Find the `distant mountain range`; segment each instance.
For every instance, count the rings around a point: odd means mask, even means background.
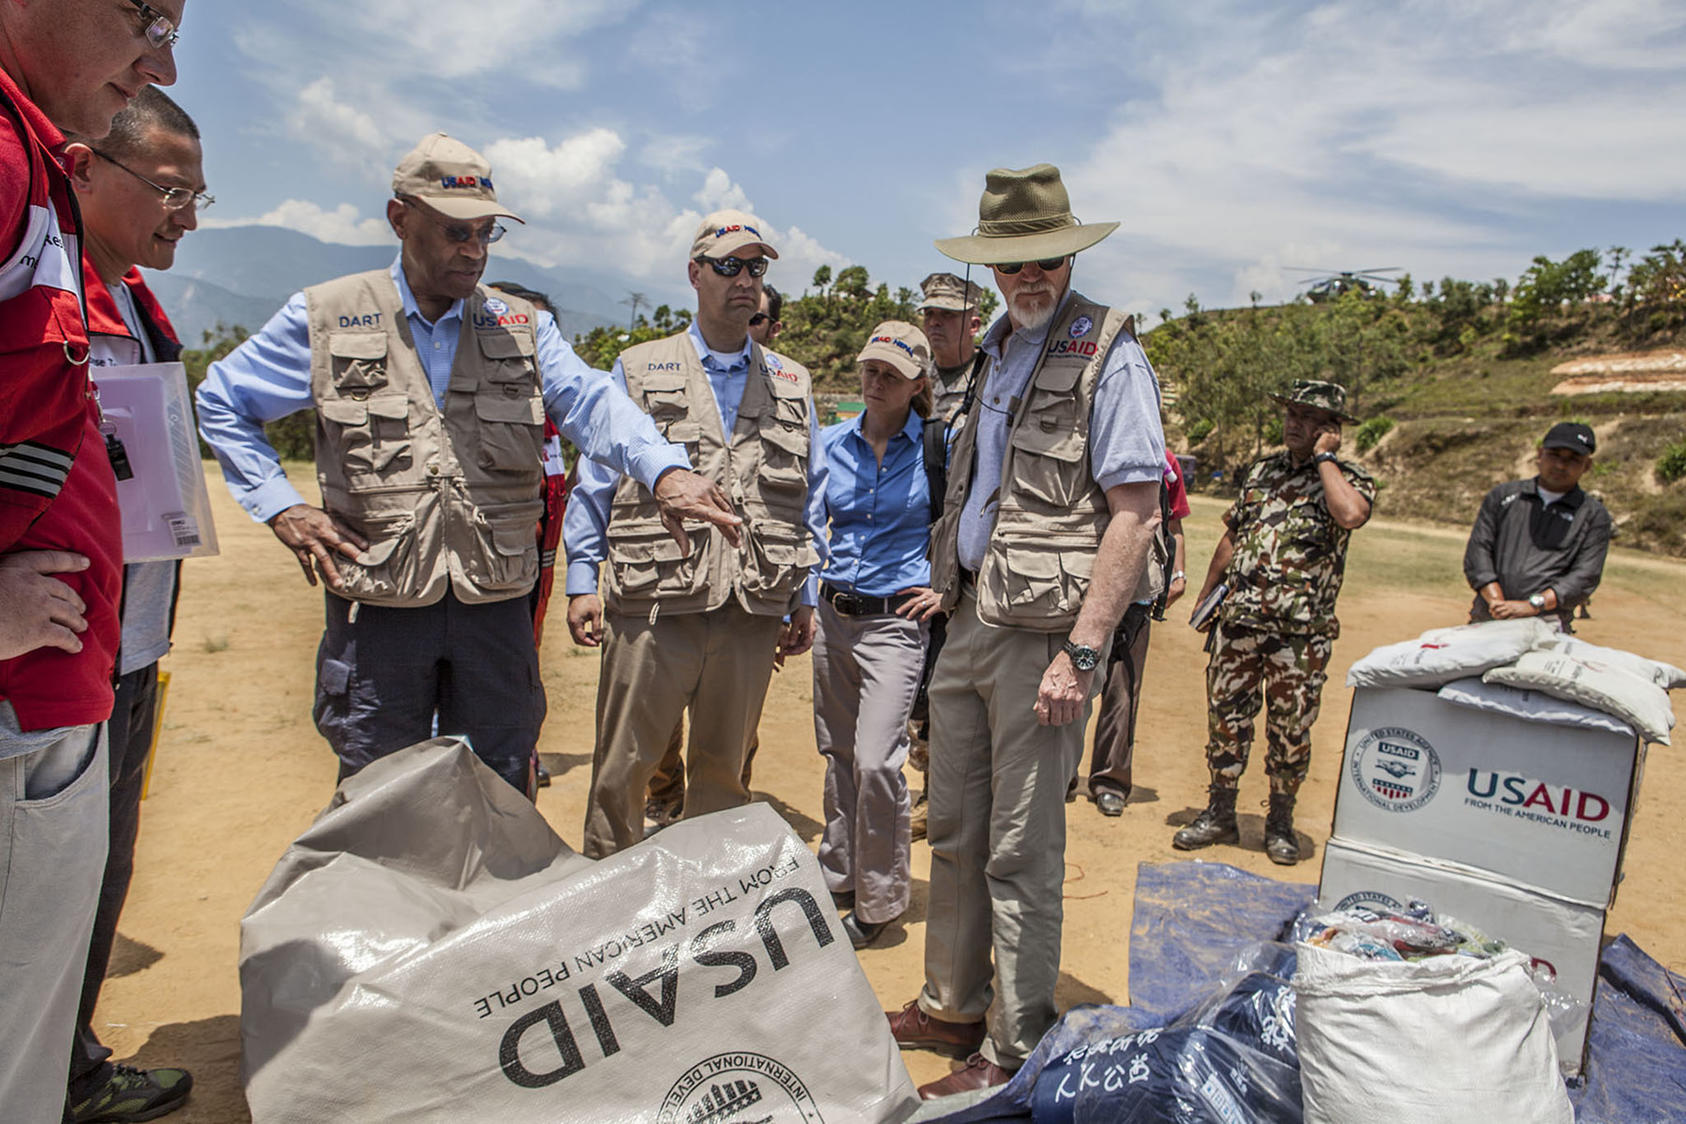
[[[219,323],[256,332],[296,291],[337,276],[390,266],[397,246],[354,246],[330,243],[285,228],[255,225],[199,230],[188,235],[179,246],[174,268],[167,272],[147,272],[147,278],[187,346],[197,346]],[[568,339],[601,325],[624,322],[628,311],[613,293],[635,287],[633,282],[584,270],[539,267],[517,259],[494,256],[485,275],[488,280],[508,280],[547,293],[559,308],[559,326]]]

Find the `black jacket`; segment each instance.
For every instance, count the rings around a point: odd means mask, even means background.
[[[1605,506],[1578,487],[1551,505],[1542,504],[1537,477],[1498,485],[1484,499],[1467,543],[1463,566],[1467,581],[1477,592],[1472,609],[1472,620],[1489,620],[1490,613],[1478,590],[1498,580],[1508,600],[1522,600],[1549,587],[1557,594],[1557,615],[1567,628],[1573,609],[1586,600],[1599,585],[1613,524]]]

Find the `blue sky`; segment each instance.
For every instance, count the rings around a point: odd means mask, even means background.
[[[185,15],[175,96],[202,125],[215,224],[271,222],[337,242],[390,242],[381,214],[394,162],[425,133],[443,128],[491,157],[501,198],[528,218],[497,250],[549,265],[604,269],[660,299],[688,305],[682,260],[699,215],[720,205],[748,205],[778,232],[782,257],[769,278],[799,292],[818,264],[860,263],[895,288],[948,266],[930,240],[970,231],[985,170],[1046,160],[1062,167],[1079,218],[1123,221],[1120,231],[1078,260],[1077,284],[1093,297],[1143,312],[1179,306],[1190,291],[1211,306],[1290,297],[1303,277],[1283,267],[1404,267],[1419,279],[1515,277],[1537,252],[1557,257],[1584,246],[1643,248],[1686,235],[1686,9],[1678,0],[1251,3],[994,2],[670,3],[659,0],[538,0],[421,4],[408,0],[294,0],[277,6],[190,0]]]

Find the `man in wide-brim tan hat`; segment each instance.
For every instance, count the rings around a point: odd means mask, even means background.
[[[1007,308],[980,340],[987,359],[949,458],[948,489],[932,541],[932,584],[952,616],[930,685],[929,838],[932,854],[923,990],[889,1020],[903,1048],[931,1048],[968,1060],[964,1068],[920,1090],[928,1097],[1004,1083],[1052,1024],[1061,939],[1066,790],[1081,758],[1086,718],[1114,632],[1129,603],[1152,595],[1158,567],[1149,567],[1165,456],[1156,379],[1125,314],[1072,291],[1073,256],[1111,234],[1117,223],[1082,224],[1075,218],[1057,168],[1045,165],[988,172],[976,233],[935,243],[956,260],[990,266]]]

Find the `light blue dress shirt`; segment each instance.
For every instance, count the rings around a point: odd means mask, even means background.
[[[975,572],[981,568],[998,513],[998,496],[1012,419],[1040,357],[1049,329],[1060,322],[1071,296],[1069,291],[1047,324],[1033,332],[1013,331],[1005,313],[992,324],[979,345],[991,359],[985,380],[975,400],[976,468],[958,527],[960,566]],[[1092,396],[1088,441],[1091,477],[1103,491],[1122,484],[1160,481],[1164,471],[1164,441],[1159,412],[1159,390],[1154,372],[1137,339],[1120,333],[1110,350]],[[964,471],[964,466],[953,466],[950,471]]]
[[[225,358],[213,364],[195,397],[201,434],[217,456],[231,494],[257,521],[266,522],[292,505],[306,502],[285,476],[278,456],[263,434],[263,425],[311,406],[309,323],[306,296],[297,292],[262,330]],[[538,313],[536,349],[546,410],[559,429],[586,457],[602,459],[650,487],[669,468],[690,468],[684,448],[667,443],[646,414],[604,373],[588,367],[565,341],[549,312]],[[442,406],[461,331],[464,301],[457,301],[434,323],[423,318],[398,259],[390,267],[415,344],[437,404]]]
[[[930,497],[922,444],[923,419],[911,411],[905,426],[888,441],[882,464],[862,432],[862,417],[831,425],[820,431],[827,463],[826,508],[830,521],[830,557],[821,574],[825,581],[864,596],[889,597],[908,588],[929,586]]]
[[[613,494],[621,474],[602,464],[581,460],[564,519],[564,547],[568,559],[565,589],[567,597],[598,593],[598,568],[608,552],[606,534]],[[747,383],[751,347],[747,334],[743,348],[734,354],[710,350],[694,320],[687,333],[703,364],[719,413],[724,435],[733,432]],[[810,455],[808,459],[809,489],[805,521],[822,560],[827,556],[824,513],[825,459],[811,395],[809,401]],[[812,570],[801,595],[802,605],[817,605],[818,578]],[[623,368],[618,358],[609,377],[624,391],[626,386]]]

